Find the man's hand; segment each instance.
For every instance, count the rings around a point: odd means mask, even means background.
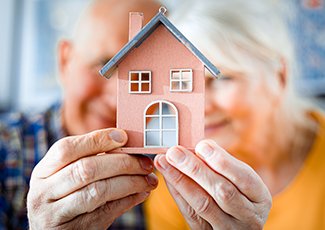
[[[153,163],[148,157],[123,154],[114,154],[104,153],[122,146],[127,142],[127,135],[123,130],[115,129],[103,129],[83,135],[67,137],[60,140],[53,145],[45,156],[35,168],[31,176],[30,187],[27,199],[28,218],[31,229],[50,229],[54,228],[63,229],[106,229],[119,216],[134,206],[144,201],[149,194],[157,185],[157,178],[153,173]]]
[[[196,154],[180,146],[170,148],[167,152],[166,156],[160,155],[155,158],[155,165],[159,171],[163,174],[169,189],[191,229],[262,229],[266,221],[271,206],[272,200],[271,196],[266,186],[261,179],[251,167],[233,157],[211,140],[204,140],[197,145],[195,150]]]

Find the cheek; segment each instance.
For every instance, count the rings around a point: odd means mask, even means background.
[[[74,71],[71,71],[70,75],[69,76],[68,85],[66,88],[68,92],[66,92],[68,96],[72,97],[80,101],[82,100],[86,100],[90,99],[99,95],[101,91],[101,87],[99,74],[92,73],[92,72],[84,68],[79,68]]]
[[[272,111],[274,109],[272,105],[272,99],[268,92],[267,88],[264,87],[262,83],[257,84],[253,84],[253,83],[237,87],[237,88],[227,94],[229,102],[230,103],[224,102],[224,108],[228,111],[230,116],[233,121],[234,127],[245,135],[252,134],[257,132],[269,122]]]
[[[217,88],[217,93],[215,93],[215,99],[216,103],[222,112],[227,113],[228,116],[235,116],[236,114],[240,114],[247,110],[249,106],[251,103],[251,96],[247,94],[247,92],[242,85],[238,84],[234,84],[228,83],[230,84],[225,84],[224,87],[220,86],[218,90]]]
[[[260,111],[266,104],[264,96],[254,84],[248,84],[245,82],[232,82],[219,87],[218,91],[215,98],[218,111],[231,121],[231,126],[233,130],[239,135],[247,135],[249,131],[253,129],[260,122],[263,111]]]

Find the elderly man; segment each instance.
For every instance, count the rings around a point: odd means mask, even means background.
[[[26,195],[30,185],[30,191],[28,197],[28,215],[30,228],[41,229],[56,227],[74,228],[78,229],[92,225],[102,228],[109,226],[116,218],[145,199],[153,188],[157,187],[157,179],[153,172],[153,163],[149,158],[141,156],[117,155],[94,156],[94,154],[107,151],[123,144],[127,141],[126,135],[122,130],[114,129],[116,122],[116,85],[114,79],[106,80],[99,75],[98,71],[106,61],[119,51],[128,40],[128,16],[131,11],[143,12],[145,16],[145,24],[157,13],[160,6],[155,0],[96,0],[91,2],[86,11],[82,15],[71,40],[61,40],[58,47],[58,58],[60,79],[64,90],[64,98],[62,104],[53,106],[43,113],[35,116],[11,114],[0,122],[0,170],[1,174],[0,205],[0,229],[6,228],[13,229],[26,229],[28,225],[26,210]],[[130,217],[141,215],[141,210],[137,208],[127,216],[116,222],[117,228],[127,228],[131,226],[144,226],[139,217],[130,222]],[[68,137],[55,144],[56,141],[66,136],[83,134],[103,128],[109,128],[91,133],[86,136]],[[31,179],[31,172],[38,162]]]

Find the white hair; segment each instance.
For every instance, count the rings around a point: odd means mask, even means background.
[[[285,66],[287,75],[286,82],[287,89],[280,115],[284,121],[296,121],[297,124],[302,125],[307,121],[305,112],[310,109],[314,109],[314,105],[300,98],[294,89],[294,79],[300,76],[296,64],[293,40],[290,37],[287,25],[288,16],[295,17],[293,9],[290,5],[290,1],[281,2],[273,0],[252,0],[248,1],[240,0],[204,0],[196,1],[184,0],[185,4],[180,4],[175,10],[171,12],[170,18],[185,36],[213,63],[219,63],[224,67],[232,70],[246,73],[255,72],[257,67],[267,73],[273,74],[274,78]]]
[[[274,64],[275,60],[282,56],[288,59],[293,57],[290,39],[289,39],[281,19],[276,10],[271,2],[266,0],[253,0],[248,2],[241,0],[202,0],[192,2],[189,7],[178,7],[171,16],[171,18],[188,38],[213,61],[217,60],[220,62],[219,58],[222,52],[225,56],[221,59],[228,59],[222,64],[230,65],[232,69],[244,70],[248,71],[252,64],[256,66],[254,63],[248,62],[247,55],[250,59],[255,58],[262,60],[264,64]]]

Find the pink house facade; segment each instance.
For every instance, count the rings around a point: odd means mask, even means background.
[[[166,148],[176,145],[181,145],[192,149],[204,136],[205,77],[205,67],[217,78],[219,70],[214,66],[181,34],[165,16],[163,12],[159,12],[142,30],[138,23],[143,15],[131,13],[134,17],[130,17],[130,25],[134,25],[140,30],[138,34],[133,31],[129,33],[136,34],[125,47],[105,65],[101,71],[102,75],[108,78],[117,77],[118,98],[117,103],[117,127],[126,130],[129,139],[125,147],[132,148]]]

